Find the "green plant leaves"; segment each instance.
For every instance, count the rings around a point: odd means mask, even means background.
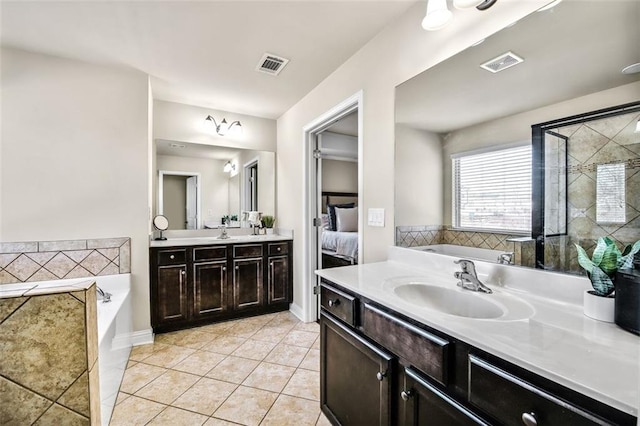
[[[595,265],[589,258],[589,257],[586,252],[582,247],[577,244],[574,244],[577,250],[578,256],[578,261],[581,267],[586,270],[589,274],[591,273]]]
[[[600,296],[608,296],[613,292],[615,288],[612,280],[602,269],[598,267],[594,267],[590,275],[590,279],[593,287],[596,293]]]
[[[633,261],[635,254],[640,251],[640,240],[635,243],[631,245],[626,246],[623,252],[623,254],[618,260],[617,265],[618,269],[630,269],[633,265]]]
[[[615,274],[618,269],[632,268],[634,255],[640,251],[640,241],[626,247],[621,253],[615,242],[609,237],[602,237],[598,239],[591,260],[584,249],[577,244],[574,244],[577,250],[578,256],[578,261],[581,267],[586,270],[591,280],[593,288],[598,295],[602,296],[606,296],[612,293],[615,289],[613,281]]]

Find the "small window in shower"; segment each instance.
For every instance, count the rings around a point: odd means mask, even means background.
[[[626,223],[625,174],[625,163],[617,163],[615,164],[601,164],[597,165],[596,178],[596,219],[597,223]]]

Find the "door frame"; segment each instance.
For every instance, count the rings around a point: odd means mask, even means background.
[[[313,153],[317,135],[331,125],[354,111],[358,110],[358,248],[358,265],[363,262],[363,231],[364,227],[363,184],[363,91],[360,90],[304,126],[302,131],[303,147],[303,170],[305,181],[303,192],[303,245],[304,249],[303,264],[303,301],[302,312],[303,320],[307,322],[316,321],[319,315],[317,307],[317,296],[313,292],[313,287],[319,284],[319,280],[314,271],[320,245],[315,233],[316,231],[312,221],[315,216],[316,203],[320,196],[317,194],[316,165]]]
[[[196,223],[197,229],[202,229],[201,200],[201,174],[197,172],[171,171],[167,170],[159,170],[158,183],[157,210],[158,215],[163,215],[163,180],[165,175],[169,175],[193,177],[196,177],[196,198],[197,196],[196,205],[196,216],[197,214]]]

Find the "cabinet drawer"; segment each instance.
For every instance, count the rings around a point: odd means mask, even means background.
[[[234,250],[233,256],[234,258],[253,257],[261,257],[263,254],[263,246],[260,244],[254,244],[250,245],[233,246],[233,252]]]
[[[469,390],[468,394],[469,402],[475,406],[504,424],[528,424],[551,425],[595,425],[607,423],[580,409],[473,355],[469,355]]]
[[[273,255],[287,254],[288,252],[288,243],[284,242],[286,243],[278,243],[268,244],[268,253],[270,256]]]
[[[186,249],[172,249],[170,250],[159,250],[157,253],[158,265],[186,264]]]
[[[433,379],[446,386],[448,382],[448,372],[449,366],[448,357],[450,342],[417,327],[396,317],[365,303],[363,312],[362,327],[365,334],[409,363]]]
[[[206,260],[217,260],[226,259],[227,255],[227,248],[224,246],[219,246],[215,247],[203,247],[205,248],[197,247],[193,248],[193,258],[195,262]]]
[[[356,310],[355,305],[355,298],[336,289],[328,286],[323,283],[321,286],[321,305],[324,309],[345,322],[351,326],[355,326],[355,314]]]

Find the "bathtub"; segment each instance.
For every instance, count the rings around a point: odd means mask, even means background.
[[[410,247],[412,249],[446,255],[469,259],[486,261],[495,263],[500,255],[506,253],[505,251],[496,250],[448,244],[437,244],[433,245]]]

